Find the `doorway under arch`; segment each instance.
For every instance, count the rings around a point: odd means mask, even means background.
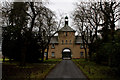
[[[71,49],[67,48],[64,48],[62,51],[62,59],[71,59]]]

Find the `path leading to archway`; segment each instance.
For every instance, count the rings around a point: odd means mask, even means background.
[[[62,60],[50,73],[45,77],[49,80],[50,79],[57,78],[55,79],[65,78],[63,79],[69,78],[71,80],[71,79],[74,80],[82,80],[80,79],[84,80],[88,80],[87,79],[83,73],[81,71],[73,62],[74,61],[68,60]]]

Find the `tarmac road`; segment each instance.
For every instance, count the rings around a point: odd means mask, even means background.
[[[62,60],[50,73],[46,76],[46,80],[57,80],[55,79],[60,80],[87,80],[86,76],[82,73],[80,69],[72,62],[74,61],[68,60]]]

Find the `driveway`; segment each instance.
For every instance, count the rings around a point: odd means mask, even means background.
[[[56,78],[58,80],[59,78],[59,80],[63,79],[66,80],[64,79],[73,80],[87,80],[87,79],[83,73],[81,71],[73,62],[74,61],[68,60],[62,60],[50,73],[46,76],[46,80],[52,79],[51,80],[54,78],[55,79]]]

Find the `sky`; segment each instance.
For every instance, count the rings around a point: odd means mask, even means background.
[[[49,2],[50,3],[45,5],[52,10],[56,15],[58,20],[60,20],[61,17],[60,17],[62,14],[62,17],[68,16],[69,20],[69,25],[71,26],[75,26],[72,24],[72,20],[71,16],[72,18],[72,13],[73,13],[76,6],[75,5],[76,2],[80,2],[80,1],[84,2],[88,2],[90,0],[27,0],[28,1],[38,1],[36,2],[41,1]],[[0,0],[0,1],[4,1],[2,2],[7,1],[14,1],[12,0]],[[26,0],[15,0],[13,0],[19,2],[24,1]],[[91,1],[95,2],[93,1],[99,1],[97,0],[91,0]],[[118,1],[120,0],[115,0]]]
[[[73,11],[75,7],[75,4],[74,6],[75,2],[79,1],[77,0],[50,0],[50,4],[48,5],[50,9],[56,12],[58,13],[56,14],[61,13],[68,14],[69,15],[71,11]]]
[[[45,0],[47,3],[47,1],[50,3],[46,6],[49,8],[57,15],[58,20],[60,20],[60,15],[62,15],[62,17],[68,16],[69,22],[69,26],[73,28],[75,28],[73,22],[72,24],[73,21],[71,17],[72,17],[72,12],[73,14],[75,7],[76,9],[75,3],[82,1],[83,2],[87,2],[90,0]],[[96,1],[98,0],[93,0],[93,2]],[[118,22],[115,24],[118,25]],[[120,26],[120,22],[119,20],[119,24]],[[120,1],[118,0],[117,0],[115,1]]]
[[[70,17],[72,17],[72,13],[73,13],[76,6],[75,5],[76,2],[80,2],[80,1],[84,2],[88,2],[90,0],[27,0],[30,1],[42,1],[49,2],[49,4],[46,4],[47,7],[53,11],[56,15],[58,20],[60,20],[61,17],[60,17],[62,14],[62,17],[68,16],[69,22],[69,26],[73,27],[74,26],[72,22],[72,18]],[[0,0],[0,1],[4,1],[2,2],[7,1],[14,1],[12,0]],[[24,1],[26,0],[13,0],[19,2]],[[97,0],[91,0],[91,1],[95,2],[93,1],[99,1]],[[115,1],[120,1],[118,0],[117,0]]]
[[[58,22],[60,22],[58,21],[62,18],[61,17],[65,18],[63,17],[68,16],[68,25],[74,29],[75,30],[76,30],[75,25],[74,27],[73,21],[71,17],[72,17],[72,13],[75,11],[73,10],[77,7],[75,6],[76,2],[82,1],[80,0],[49,0],[49,4],[46,6],[50,9],[56,14]],[[63,25],[60,26],[61,28],[65,26]],[[77,34],[78,33],[74,34],[77,35]],[[64,18],[63,21],[64,23]]]
[[[79,1],[83,1],[81,0],[42,0],[42,1],[48,2],[50,3],[45,5],[54,12],[57,17],[57,18],[59,21],[61,17],[60,17],[62,14],[62,17],[68,16],[69,20],[69,25],[72,26],[72,21],[71,17],[73,12],[75,8],[75,5],[74,4]],[[13,1],[12,2],[14,1],[17,2],[21,2],[26,0],[1,0],[2,2],[7,1],[11,1],[9,2]],[[27,0],[30,1],[38,1],[36,2],[41,1],[41,0],[40,0]]]
[[[73,12],[75,8],[75,3],[79,1],[80,0],[49,0],[49,4],[46,6],[48,7],[54,12],[59,20],[60,20],[61,16],[63,17],[68,16],[69,21],[69,25],[72,26],[72,21],[71,17]]]

